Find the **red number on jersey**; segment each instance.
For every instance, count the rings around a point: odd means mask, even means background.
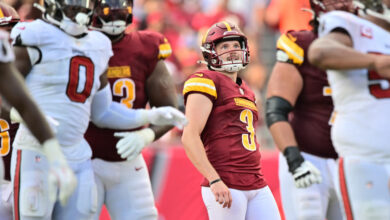
[[[94,78],[94,65],[90,58],[82,56],[76,56],[71,59],[70,63],[69,80],[67,87],[66,94],[72,101],[77,102],[84,103],[90,95],[92,89]],[[85,73],[85,82],[82,91],[78,93],[78,89],[80,81],[80,72]]]
[[[376,71],[370,70],[369,72],[368,70],[369,87],[370,93],[375,97],[379,99],[386,98],[390,98],[390,80],[385,79],[378,75]]]

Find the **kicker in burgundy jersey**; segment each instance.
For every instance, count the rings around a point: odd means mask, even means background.
[[[183,94],[186,101],[190,93],[200,93],[206,95],[213,103],[213,107],[206,124],[202,132],[201,137],[203,143],[209,160],[227,186],[231,188],[242,190],[247,190],[258,189],[264,187],[266,183],[261,172],[259,145],[256,140],[255,127],[256,129],[258,118],[258,111],[255,102],[255,95],[245,83],[238,78],[236,83],[226,76],[219,72],[214,71],[204,70],[191,75],[189,79],[184,83]],[[204,179],[202,186],[208,186],[208,181]]]
[[[159,33],[148,31],[138,31],[126,34],[122,40],[112,45],[114,56],[109,60],[108,78],[112,91],[113,100],[121,103],[125,105],[129,108],[145,108],[148,101],[145,85],[146,81],[153,71],[158,61],[167,58],[171,53],[171,47],[167,40]],[[120,130],[105,129],[101,129],[90,123],[89,127],[85,135],[85,137],[93,150],[93,158],[100,158],[107,161],[124,161],[117,153],[115,146],[119,139],[112,135]]]
[[[318,37],[311,31],[290,31],[281,36],[277,43],[277,60],[280,62],[286,62],[295,65],[303,80],[303,87],[295,104],[290,121],[292,127],[300,150],[324,158],[337,158],[337,154],[335,151],[331,141],[330,132],[331,117],[333,110],[333,105],[331,97],[331,91],[327,79],[326,72],[319,69],[313,66],[308,62],[307,55],[308,46]]]

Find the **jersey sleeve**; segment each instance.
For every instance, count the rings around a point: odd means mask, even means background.
[[[345,12],[341,11],[334,11],[327,13],[320,17],[319,36],[320,37],[324,36],[330,33],[336,29],[342,29],[348,33],[352,38],[359,35],[360,29],[360,25],[356,23],[358,22],[355,20],[357,20],[356,16],[350,13]]]
[[[9,36],[7,32],[1,31],[0,32],[0,62],[6,63],[8,62],[12,62],[14,59],[14,55],[13,51],[9,42]]]
[[[299,45],[297,40],[298,36],[297,36],[296,32],[288,32],[280,36],[277,42],[277,49],[276,58],[278,62],[290,63],[299,66],[303,64],[304,60],[304,49]]]
[[[37,22],[20,22],[14,26],[11,32],[11,38],[13,42],[14,45],[27,46],[36,46],[41,44],[40,36],[39,32],[42,31],[42,32],[45,30],[41,30],[41,26],[37,25],[36,26]]]
[[[183,89],[183,94],[185,101],[186,102],[188,95],[192,93],[198,93],[202,94],[206,96],[213,102],[217,99],[217,91],[216,86],[214,80],[210,77],[207,76],[202,73],[196,73],[192,75],[185,81]]]

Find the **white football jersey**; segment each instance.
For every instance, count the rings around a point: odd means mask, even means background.
[[[14,45],[21,45],[39,49],[40,54],[39,58],[26,78],[26,83],[33,97],[44,114],[51,117],[59,123],[55,128],[58,139],[68,159],[76,157],[80,159],[92,156],[91,152],[83,137],[90,121],[91,105],[92,99],[100,87],[100,82],[99,78],[107,68],[109,59],[112,55],[111,42],[108,38],[101,33],[96,31],[89,31],[87,35],[81,38],[76,38],[72,37],[53,25],[39,19],[32,22],[23,22],[16,25],[11,32],[11,37],[14,41]],[[84,149],[76,149],[81,145]]]
[[[354,69],[356,70],[342,71],[328,70],[327,73],[329,82],[332,89],[332,96],[337,114],[332,130],[332,140],[336,149],[340,156],[354,156],[365,157],[372,160],[389,162],[390,158],[390,137],[389,133],[390,125],[390,81],[382,78],[374,71],[369,71],[366,69]],[[334,11],[321,16],[320,21],[319,33],[320,37],[325,35],[337,28],[344,29],[352,39],[354,49],[364,53],[385,54],[390,55],[390,33],[373,23],[352,14],[340,11]]]
[[[8,62],[12,62],[14,59],[14,54],[9,42],[9,35],[7,32],[0,30],[0,62],[6,63]]]

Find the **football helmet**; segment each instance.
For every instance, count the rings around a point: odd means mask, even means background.
[[[310,3],[313,14],[317,17],[324,13],[334,10],[337,10],[350,11],[352,7],[352,0],[310,0]]]
[[[122,34],[125,30],[127,26],[132,23],[133,16],[132,12],[133,6],[133,0],[98,0],[94,15],[93,16],[92,29],[98,30],[103,32],[109,35],[114,36]]]
[[[386,22],[390,23],[390,11],[389,6],[390,0],[389,2],[388,0],[386,5],[383,0],[354,0],[353,2],[356,7],[359,11],[359,13],[363,13],[386,21]]]
[[[244,69],[249,62],[250,55],[246,36],[245,36],[237,26],[231,23],[224,21],[212,25],[208,30],[202,41],[201,47],[202,54],[205,60],[199,62],[206,64],[210,70],[234,72]],[[224,41],[231,41],[236,40],[240,42],[241,49],[228,51],[222,54],[217,54],[216,49],[217,44]],[[221,57],[221,55],[232,52],[233,51],[242,51],[242,56],[241,60],[224,61]]]
[[[93,0],[44,0],[44,7],[39,7],[41,6],[35,4],[35,6],[43,12],[43,19],[57,26],[61,29],[68,34],[72,36],[79,36],[85,34],[88,30],[88,26],[90,23],[93,12],[94,4]]]
[[[16,23],[20,21],[20,18],[18,14],[14,8],[3,2],[0,2],[0,27],[2,27],[10,30]]]

